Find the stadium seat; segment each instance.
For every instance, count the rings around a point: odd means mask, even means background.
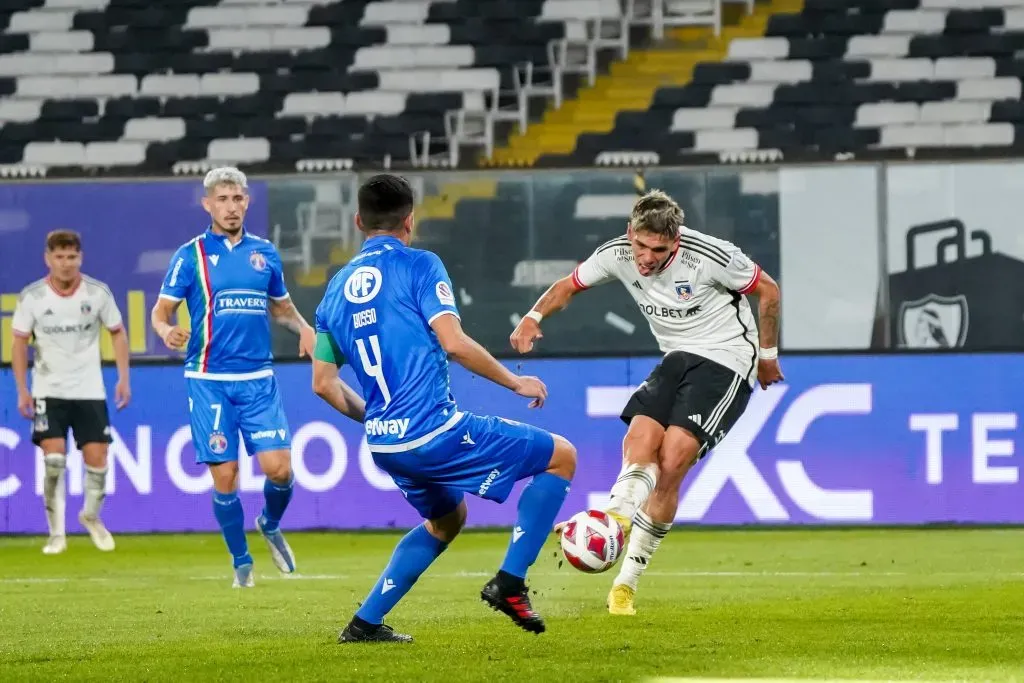
[[[11,0],[0,13],[0,87],[0,156],[7,161],[40,164],[59,172],[73,172],[82,166],[109,172],[171,172],[178,163],[189,169],[222,162],[245,164],[249,170],[287,170],[303,159],[337,158],[380,163],[388,159],[409,160],[411,135],[429,130],[436,140],[445,138],[445,112],[463,109],[481,110],[511,84],[513,63],[546,60],[547,42],[564,36],[566,21],[577,18],[578,0],[525,0],[511,4],[495,0],[297,0],[279,4],[260,0],[182,0],[167,4],[135,0]],[[61,103],[71,100],[92,105],[72,110]],[[586,12],[609,4],[584,0]],[[29,124],[8,133],[9,124]]]
[[[627,160],[640,153],[667,164],[720,159],[722,154],[769,152],[789,157],[827,158],[833,155],[935,147],[962,150],[1013,150],[1024,146],[1020,101],[1023,70],[1016,54],[1024,45],[1024,0],[964,4],[948,0],[860,0],[856,2],[776,0],[762,3],[715,38],[677,31],[673,36],[688,42],[636,50],[572,102],[547,113],[544,120],[497,152],[490,165],[589,165],[616,154]]]

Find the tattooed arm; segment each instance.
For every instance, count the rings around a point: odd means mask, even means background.
[[[299,336],[299,357],[312,357],[316,339],[315,331],[305,320],[289,297],[278,299],[272,299],[270,304],[269,311],[272,317],[276,322]]]

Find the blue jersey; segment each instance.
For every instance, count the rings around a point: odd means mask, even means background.
[[[434,253],[408,247],[392,236],[377,236],[366,240],[360,253],[333,277],[316,312],[316,332],[330,337],[338,365],[346,358],[357,375],[366,404],[365,428],[371,452],[398,452],[415,449],[450,428],[462,417],[450,392],[447,356],[429,324],[444,313],[458,316],[451,281],[440,259]]]
[[[280,256],[271,242],[244,232],[240,241],[232,247],[226,236],[217,235],[209,230],[181,246],[172,259],[160,292],[160,297],[176,301],[186,300],[191,322],[191,336],[188,343],[185,362],[186,377],[205,379],[242,380],[271,375],[272,354],[268,299],[281,300],[289,297],[284,281]]]

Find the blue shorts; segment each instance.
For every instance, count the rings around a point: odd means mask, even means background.
[[[453,427],[425,445],[410,451],[394,453],[373,453],[375,465],[390,474],[408,501],[424,519],[437,519],[453,511],[468,493],[501,503],[507,499],[515,482],[547,470],[554,451],[554,438],[550,433],[532,426],[496,417],[478,416],[466,412],[463,418]]]
[[[235,381],[221,381],[187,378],[191,429],[197,463],[220,463],[238,460],[239,430],[249,455],[265,451],[290,449],[291,436],[275,376],[269,376],[253,380]]]

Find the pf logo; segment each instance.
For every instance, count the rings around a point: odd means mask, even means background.
[[[356,269],[349,277],[344,286],[344,294],[347,300],[356,304],[362,304],[371,300],[379,293],[382,283],[382,274],[377,268],[370,266],[363,266]]]

